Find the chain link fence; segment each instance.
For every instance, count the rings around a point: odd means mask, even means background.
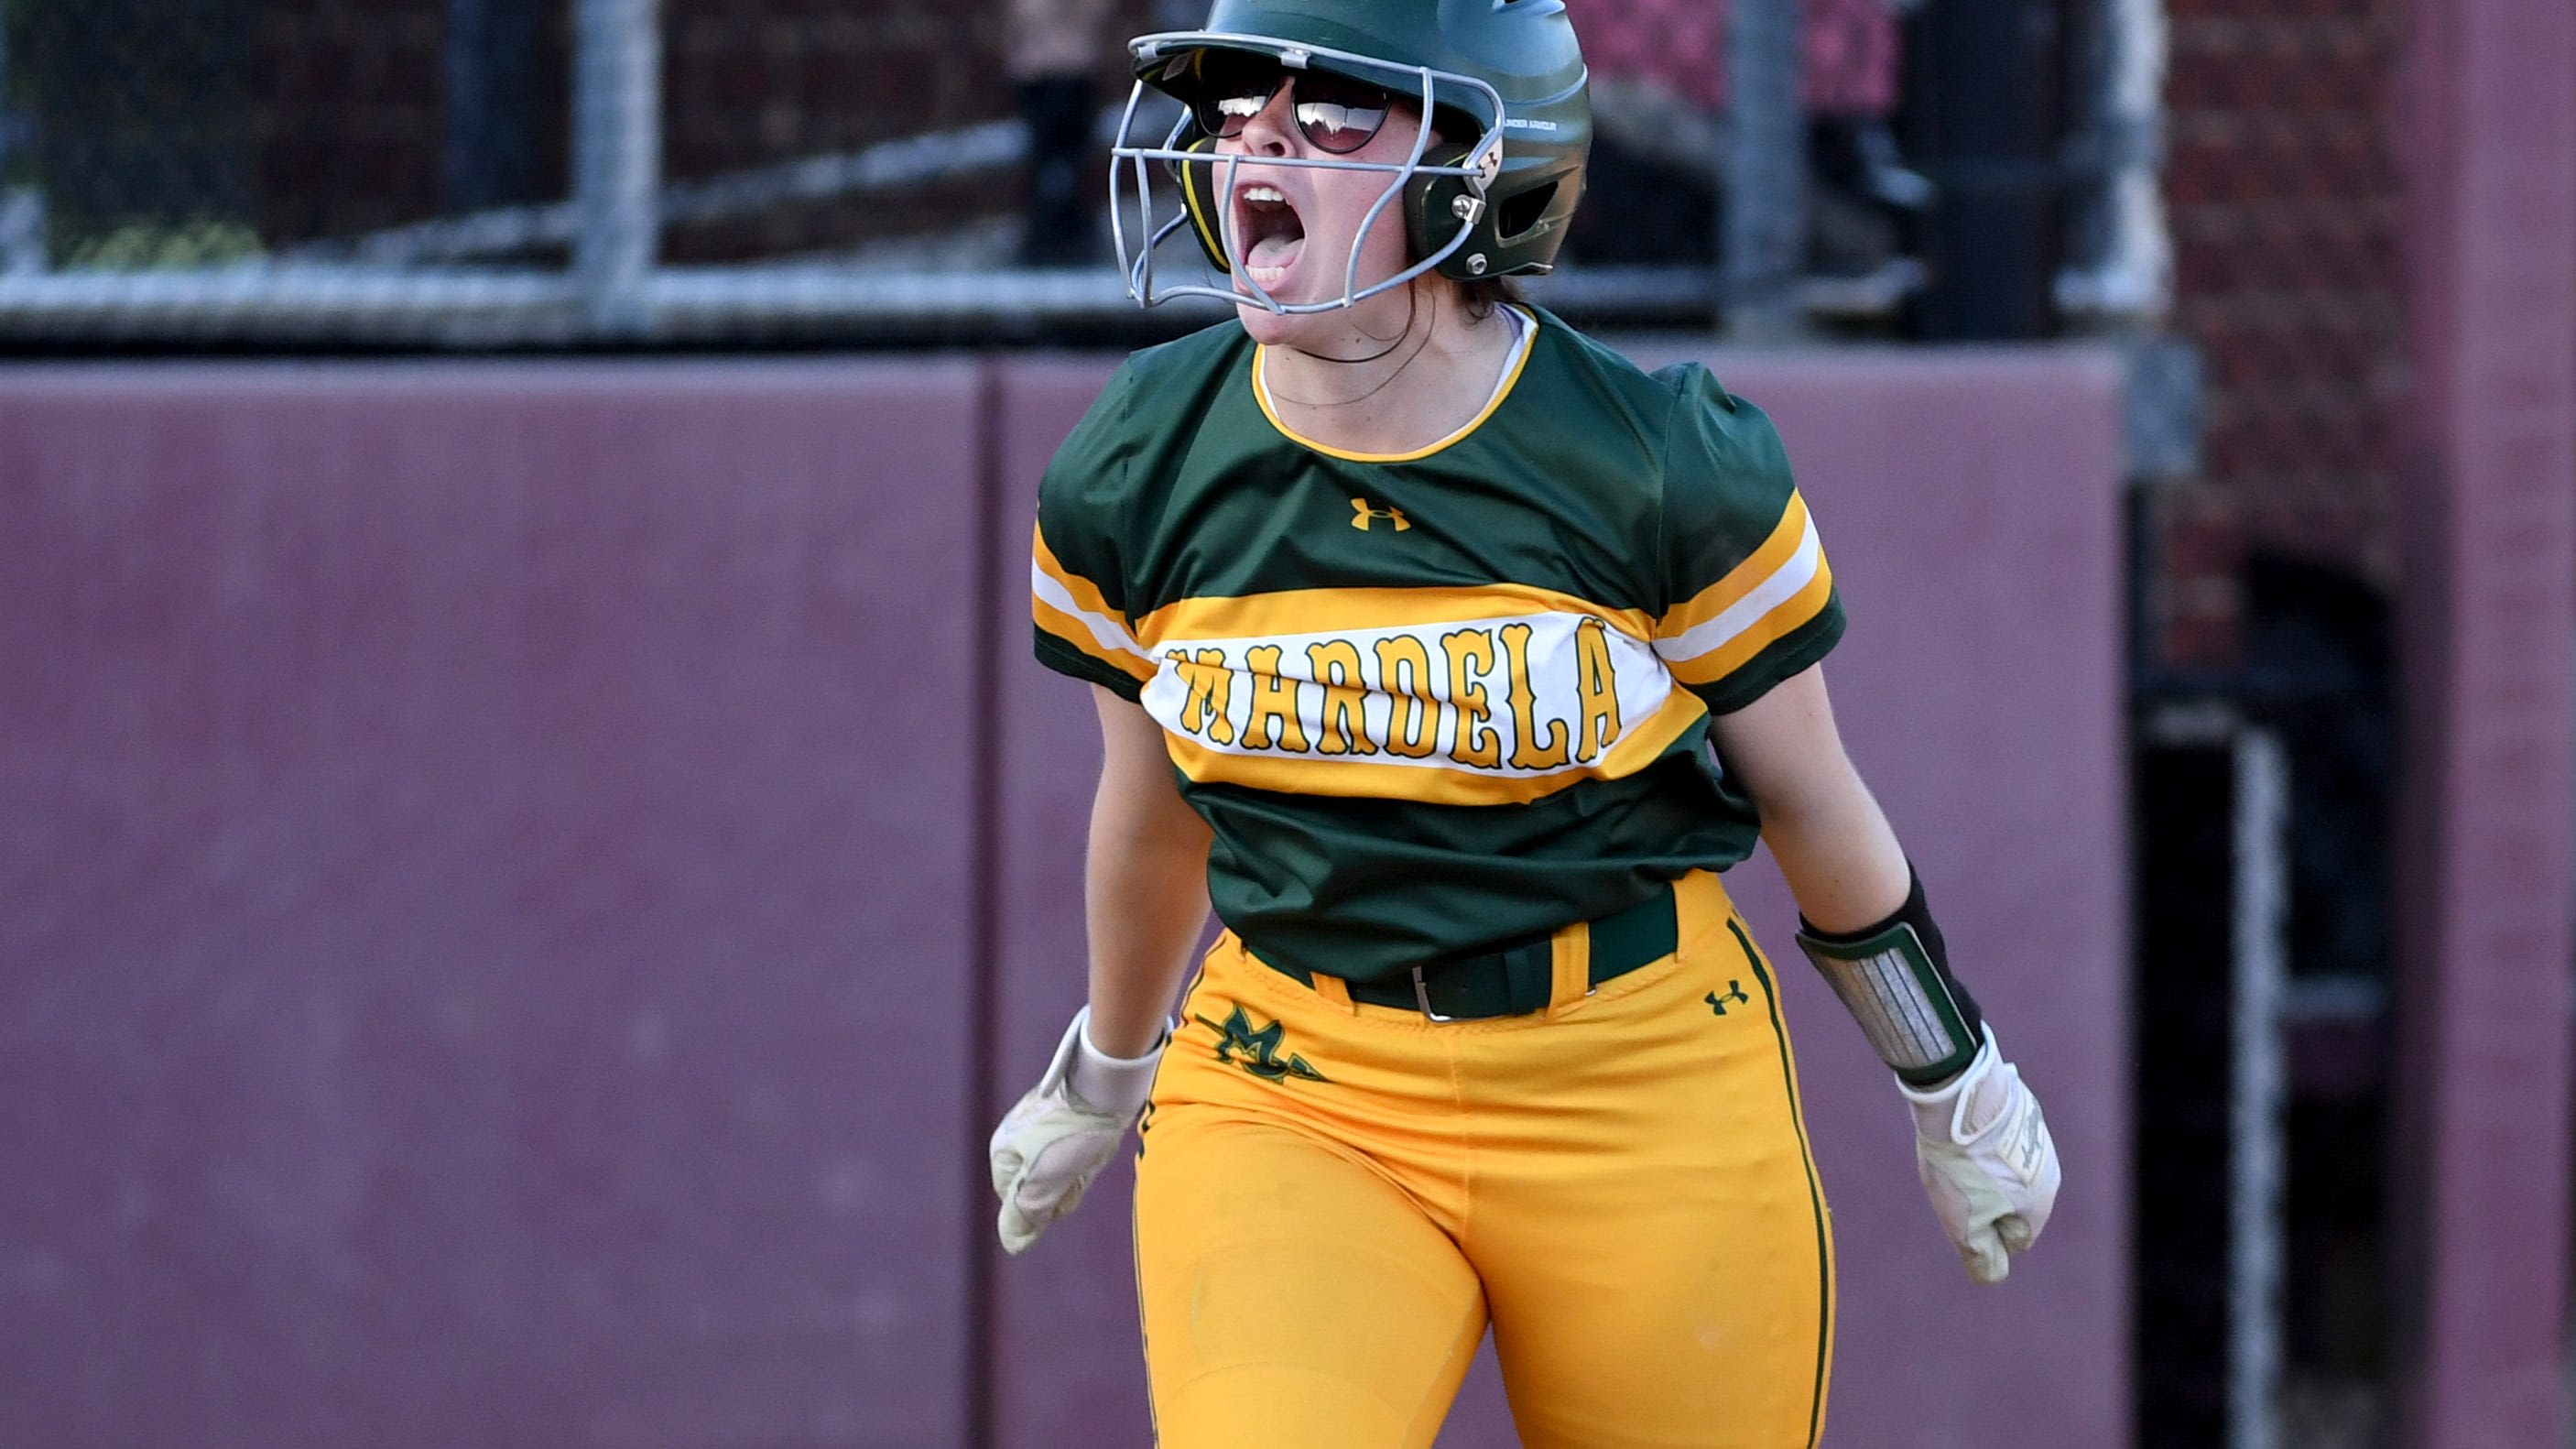
[[[0,50],[0,335],[28,339],[170,339],[491,345],[782,336],[883,323],[1104,310],[1119,298],[1108,274],[1032,273],[1011,266],[1028,138],[1000,60],[1006,29],[998,6],[605,0],[7,0]]]
[[[1208,313],[1139,321],[1102,256],[1103,131],[1125,89],[1120,38],[1198,21],[1189,0],[866,0],[258,0],[0,0],[0,340],[478,346],[1027,334],[1063,327],[1175,328]],[[1704,325],[1723,312],[1742,330],[1781,334],[1854,320],[1886,333],[1930,281],[1922,238],[1939,168],[1908,159],[1905,97],[1920,14],[1892,0],[1577,0],[1576,18],[1596,59],[1601,139],[1592,197],[1542,300],[1607,318]]]

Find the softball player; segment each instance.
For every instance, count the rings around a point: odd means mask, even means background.
[[[1997,1281],[2045,1223],[2060,1177],[2042,1114],[1955,976],[1906,856],[1839,746],[1818,664],[1844,627],[1831,573],[1770,421],[1694,365],[1649,375],[1504,292],[1496,278],[1546,270],[1580,194],[1589,128],[1582,61],[1560,0],[1219,0],[1206,29],[1133,41],[1138,82],[1185,107],[1170,135],[1139,140],[1135,99],[1114,156],[1122,266],[1141,301],[1212,291],[1240,304],[1232,324],[1131,356],[1057,455],[1042,484],[1032,574],[1039,658],[1093,685],[1106,754],[1088,838],[1089,1003],[990,1143],[1003,1246],[1017,1254],[1078,1199],[1141,1113],[1135,1246],[1152,1403],[1163,1444],[1428,1445],[1489,1322],[1520,1431],[1531,1445],[1813,1445],[1822,1429],[1834,1308],[1831,1241],[1771,967],[1730,903],[1719,874],[1766,838],[1801,908],[1800,943],[1899,1079],[1935,1213],[1979,1281]],[[1226,283],[1219,289],[1156,276],[1153,243],[1186,225]],[[1211,903],[1226,929],[1166,1019]],[[1167,168],[1181,181],[1178,215],[1161,220],[1150,181]]]

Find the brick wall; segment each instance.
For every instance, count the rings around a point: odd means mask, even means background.
[[[2177,254],[2176,330],[2203,350],[2209,391],[2204,476],[2169,490],[2157,501],[2159,638],[2172,664],[2226,663],[2240,644],[2242,601],[2236,574],[2246,551],[2259,548],[2342,566],[2384,586],[2394,581],[2392,412],[2403,399],[2398,197],[2388,132],[2397,22],[2394,0],[2171,0],[2170,134],[2165,181]]]

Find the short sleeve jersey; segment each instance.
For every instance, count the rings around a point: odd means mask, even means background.
[[[1382,978],[1620,911],[1692,869],[1726,869],[1751,851],[1760,822],[1707,743],[1709,716],[1738,709],[1827,653],[1844,626],[1831,574],[1772,423],[1693,363],[1648,374],[1542,311],[1529,311],[1500,386],[1480,416],[1439,444],[1401,455],[1355,455],[1297,437],[1272,411],[1259,349],[1233,322],[1130,356],[1054,458],[1041,486],[1032,572],[1037,655],[1048,666],[1139,701],[1163,729],[1183,796],[1213,829],[1208,881],[1214,910],[1253,952],[1276,965],[1356,979]]]

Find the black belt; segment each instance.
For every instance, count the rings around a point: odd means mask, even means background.
[[[1343,982],[1353,1001],[1421,1012],[1433,1021],[1491,1018],[1529,1013],[1549,1007],[1554,992],[1552,934],[1492,951],[1448,957],[1393,978]],[[1593,987],[1669,955],[1677,949],[1678,931],[1673,889],[1668,881],[1644,902],[1590,922],[1588,981]],[[1309,972],[1270,961],[1253,951],[1254,958],[1305,985],[1314,984]]]

